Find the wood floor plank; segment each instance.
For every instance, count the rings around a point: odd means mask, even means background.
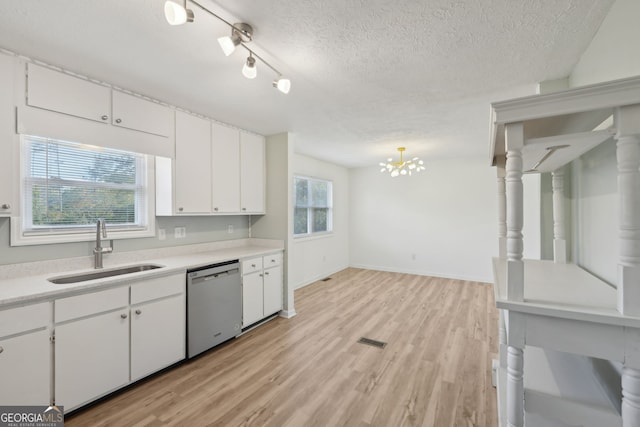
[[[332,280],[314,283],[295,292],[297,316],[291,319],[277,318],[201,356],[137,384],[65,419],[66,426],[293,426],[438,426],[497,426],[495,390],[491,385],[491,361],[497,353],[497,315],[491,285],[474,282],[350,268],[333,275]],[[357,343],[362,336],[388,343],[383,349]]]

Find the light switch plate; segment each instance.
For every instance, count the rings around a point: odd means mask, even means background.
[[[186,227],[175,227],[174,230],[174,235],[175,239],[181,239],[186,238]]]

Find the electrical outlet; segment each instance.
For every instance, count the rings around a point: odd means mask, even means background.
[[[416,254],[414,253],[410,255],[412,256],[411,257],[414,262],[416,259]]]
[[[158,229],[158,239],[161,240],[165,240],[166,238],[166,230],[164,229]]]
[[[174,230],[174,235],[175,239],[181,239],[186,238],[186,227],[175,227]]]
[[[230,234],[234,233],[234,226],[230,224],[229,226],[228,224],[228,233]]]

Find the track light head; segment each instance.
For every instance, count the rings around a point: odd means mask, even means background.
[[[217,39],[225,55],[228,56],[235,51],[235,49],[239,44],[244,43],[249,43],[252,39],[253,33],[253,29],[250,24],[242,23],[237,23],[232,26],[232,32],[230,36],[224,36]]]
[[[291,84],[290,80],[281,76],[278,79],[273,82],[273,87],[277,88],[280,91],[285,94],[288,94],[290,90]]]
[[[254,79],[257,75],[257,70],[255,62],[255,58],[254,57],[250,55],[247,59],[245,64],[243,67],[242,72],[245,77],[250,79]]]
[[[225,56],[228,56],[235,51],[236,46],[238,46],[241,42],[241,38],[233,33],[232,36],[224,36],[217,39],[222,49]]]
[[[183,5],[180,5],[170,0],[166,0],[164,8],[165,18],[170,25],[181,25],[187,22],[194,22],[194,15],[192,10],[186,8],[186,0],[183,1]]]

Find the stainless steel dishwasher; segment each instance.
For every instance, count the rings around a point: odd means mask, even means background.
[[[187,357],[191,358],[211,348],[240,334],[242,319],[242,300],[241,279],[238,260],[234,260],[187,271]]]

